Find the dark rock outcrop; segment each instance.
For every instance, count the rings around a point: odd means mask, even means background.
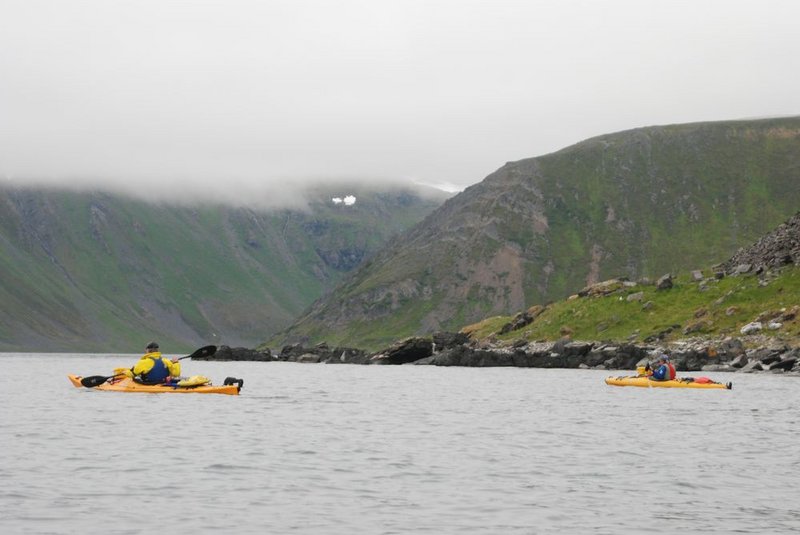
[[[461,345],[469,343],[470,339],[468,335],[464,333],[441,332],[437,332],[432,335],[433,349],[435,351],[439,351],[452,348]]]
[[[630,370],[653,360],[657,354],[668,353],[678,372],[717,372],[724,371],[750,373],[758,371],[800,374],[800,349],[786,346],[764,346],[746,350],[739,338],[727,338],[713,343],[707,340],[685,341],[665,347],[627,343],[612,343],[577,341],[564,338],[556,342],[528,342],[521,340],[509,345],[485,341],[481,343],[469,342],[465,335],[454,333],[438,333],[431,339],[416,337],[404,339],[377,353],[371,354],[359,349],[336,347],[332,348],[323,343],[311,348],[296,344],[283,347],[277,356],[268,351],[259,351],[221,346],[215,355],[202,360],[228,360],[283,361],[308,363],[401,364],[477,367],[565,368],[570,369],[584,368]]]
[[[524,311],[519,313],[508,323],[502,326],[499,332],[500,335],[520,329],[532,323],[544,311],[546,307],[539,305],[535,305]]]
[[[769,366],[769,370],[780,369],[786,371],[792,370],[796,363],[798,359],[795,357],[787,357],[782,359],[779,361],[774,363]]]
[[[748,358],[744,355],[739,355],[739,356],[733,359],[729,364],[731,366],[735,368],[743,368],[748,362]]]
[[[758,361],[765,365],[769,365],[781,360],[782,351],[778,349],[767,348],[757,349],[747,353],[748,360]]]
[[[733,275],[751,272],[761,273],[767,270],[776,269],[788,264],[800,264],[800,212],[750,246],[739,250],[731,259],[721,265],[726,274]]]
[[[284,346],[276,360],[292,362],[321,363],[337,364],[338,363],[365,364],[369,363],[368,353],[361,349],[341,347],[329,347],[325,342],[312,347],[305,347],[300,344],[295,344]]]
[[[647,349],[632,345],[598,345],[588,342],[562,342],[553,344],[535,343],[514,348],[502,347],[492,347],[478,348],[463,346],[440,352],[428,358],[415,362],[421,365],[484,367],[507,366],[541,368],[577,368],[583,365],[591,367],[601,366],[609,368],[632,369],[641,360],[647,357]]]
[[[433,341],[428,339],[419,337],[411,337],[394,343],[389,347],[382,351],[372,356],[371,359],[377,363],[392,364],[404,364],[414,362],[431,356],[433,352]]]
[[[193,358],[193,360],[235,361],[256,361],[265,362],[277,360],[272,354],[269,349],[263,350],[257,350],[240,347],[230,347],[226,345],[221,345],[214,354],[206,357]]]
[[[632,370],[637,366],[653,359],[657,353],[667,352],[678,371],[737,371],[748,372],[766,370],[800,371],[800,349],[763,347],[746,352],[741,341],[735,338],[728,338],[712,345],[708,342],[685,343],[667,349],[644,345],[570,341],[565,339],[552,343],[514,344],[510,346],[486,345],[479,347],[472,345],[463,345],[451,348],[414,362],[419,365],[485,367],[506,366],[544,368],[594,368]]]
[[[671,274],[666,274],[657,280],[656,285],[657,290],[665,290],[673,288],[673,282]]]
[[[528,325],[533,322],[534,318],[526,312],[519,313],[508,323],[502,326],[499,332],[500,335],[506,334],[515,330],[517,330]]]

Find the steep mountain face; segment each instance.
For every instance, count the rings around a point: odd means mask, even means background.
[[[329,295],[314,303],[292,327],[269,341],[273,345],[289,341],[324,341],[372,348],[401,336],[455,328],[492,315],[505,314],[566,296],[587,285],[616,276],[642,277],[718,262],[780,223],[800,206],[800,117],[770,120],[706,123],[644,128],[594,138],[549,155],[508,163],[481,182],[446,202],[420,224],[393,241]]]
[[[156,337],[167,351],[192,348],[205,342],[252,346],[288,324],[296,315],[374,253],[389,238],[413,225],[442,203],[443,198],[424,198],[413,190],[388,188],[383,191],[362,187],[317,192],[308,198],[309,210],[262,211],[215,206],[188,207],[150,204],[108,194],[0,188],[0,350],[45,351],[139,351],[143,342]],[[337,192],[356,194],[357,202],[351,205],[330,202]]]

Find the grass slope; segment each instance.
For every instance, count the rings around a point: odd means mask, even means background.
[[[709,278],[701,285],[686,274],[675,278],[673,289],[658,291],[654,285],[629,287],[619,285],[619,289],[609,295],[574,298],[552,303],[529,325],[503,335],[498,335],[502,327],[511,320],[512,316],[496,316],[463,328],[474,339],[492,338],[503,341],[530,340],[557,340],[567,332],[572,339],[643,342],[664,333],[661,339],[667,342],[691,336],[705,336],[710,337],[737,336],[744,325],[757,320],[766,321],[800,308],[800,267],[789,266],[778,273],[765,285],[754,275],[726,277],[720,280]],[[800,321],[793,319],[777,330],[764,329],[763,334],[789,339],[800,340]],[[643,291],[642,300],[628,301],[627,296]]]
[[[378,191],[361,188],[355,206],[332,205],[329,191],[310,196],[309,210],[260,211],[219,206],[192,206],[156,205],[108,194],[6,189],[0,195],[0,350],[52,351],[139,351],[143,342],[156,337],[169,350],[189,350],[206,342],[252,346],[283,326],[393,236],[430,212],[440,201],[425,200],[408,191]]]

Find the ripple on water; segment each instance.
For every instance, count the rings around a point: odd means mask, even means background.
[[[108,357],[28,356],[6,362],[6,374],[35,373],[44,379],[38,389],[11,384],[0,391],[2,454],[0,458],[0,533],[146,533],[164,528],[160,522],[142,517],[137,508],[152,508],[166,500],[175,504],[182,532],[234,529],[239,533],[551,533],[640,533],[645,525],[650,532],[787,533],[800,531],[800,520],[790,497],[800,493],[794,452],[800,403],[796,382],[773,376],[737,376],[737,390],[727,392],[656,392],[606,387],[603,374],[592,371],[300,365],[288,363],[197,363],[199,372],[213,377],[242,376],[247,384],[240,397],[123,395],[74,389],[63,379],[66,372],[93,374],[116,367],[120,359]]]

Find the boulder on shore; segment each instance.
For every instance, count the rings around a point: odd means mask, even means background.
[[[370,359],[376,363],[391,364],[404,364],[414,362],[431,356],[433,352],[433,343],[430,339],[419,337],[411,337],[396,342],[384,350],[373,355]]]

